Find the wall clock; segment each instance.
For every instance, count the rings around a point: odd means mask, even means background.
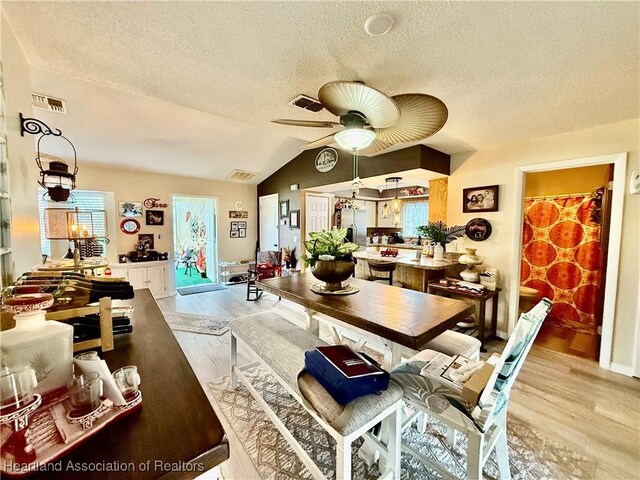
[[[315,167],[320,173],[325,173],[333,169],[336,164],[338,160],[338,154],[336,150],[332,148],[326,148],[321,151],[317,154],[315,161]]]
[[[135,219],[130,218],[123,220],[120,225],[120,227],[121,231],[127,234],[133,234],[137,233],[140,229],[140,223]]]
[[[468,222],[465,228],[465,233],[467,237],[471,240],[476,241],[482,241],[486,240],[490,236],[492,232],[492,228],[490,223],[486,219],[482,218],[474,218]]]

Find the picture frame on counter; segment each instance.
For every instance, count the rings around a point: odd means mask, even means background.
[[[138,240],[139,244],[141,242],[149,246],[149,249],[152,250],[154,249],[154,234],[138,234]]]
[[[289,227],[292,229],[299,229],[300,227],[300,210],[290,210],[289,213]]]
[[[489,186],[484,186],[467,188],[463,189],[463,213],[486,212],[491,212],[498,211],[499,203],[499,185],[493,185]]]

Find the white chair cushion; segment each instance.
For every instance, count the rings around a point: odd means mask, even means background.
[[[449,355],[461,355],[473,360],[479,360],[479,356],[481,344],[479,340],[473,337],[457,332],[451,330],[447,330],[426,344],[426,349],[433,350]]]

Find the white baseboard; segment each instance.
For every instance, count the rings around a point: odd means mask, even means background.
[[[630,366],[620,364],[612,362],[610,364],[610,370],[616,373],[622,374],[626,376],[632,377],[634,372],[633,373],[633,368]]]

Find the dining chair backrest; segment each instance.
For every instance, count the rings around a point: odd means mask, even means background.
[[[544,297],[540,302],[529,311],[522,313],[500,357],[494,364],[494,369],[481,395],[477,405],[474,409],[472,415],[478,425],[482,428],[490,425],[490,420],[501,411],[506,404],[512,386],[541,327],[544,320],[551,309],[552,302]]]

